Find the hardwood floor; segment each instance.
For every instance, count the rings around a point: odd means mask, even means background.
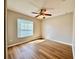
[[[71,46],[66,45],[51,41],[45,40],[38,40],[28,43],[23,44],[16,46],[8,48],[8,59],[73,59],[72,53],[72,49]]]

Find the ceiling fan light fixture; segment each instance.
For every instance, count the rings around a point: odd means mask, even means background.
[[[45,16],[41,15],[36,18],[38,19],[45,19]]]

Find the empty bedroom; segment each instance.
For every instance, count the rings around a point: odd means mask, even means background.
[[[74,0],[6,0],[6,30],[7,34],[6,41],[6,59],[75,59],[73,58],[74,54],[73,47],[74,47],[73,43],[74,39]]]

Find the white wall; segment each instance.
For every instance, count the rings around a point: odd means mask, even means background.
[[[50,18],[43,20],[42,25],[43,25],[42,28],[43,31],[42,32],[43,37],[46,39],[54,40],[63,42],[67,43],[72,44],[72,40],[73,28],[73,13],[70,13],[63,15]]]
[[[39,38],[40,38],[41,34],[40,30],[41,31],[40,25],[41,27],[41,21],[26,15],[22,14],[9,10],[7,10],[7,20],[6,18],[7,24],[7,42],[8,46],[11,45],[22,42],[26,42],[32,40]],[[17,35],[17,19],[20,18],[20,17],[25,19],[28,20],[32,20],[34,23],[34,32],[33,36],[28,37],[24,38],[18,38]]]

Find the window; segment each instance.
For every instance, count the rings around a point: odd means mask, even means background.
[[[18,38],[31,36],[33,35],[33,22],[29,20],[26,20],[21,18],[17,20],[17,28],[18,32],[17,30],[18,34]]]

